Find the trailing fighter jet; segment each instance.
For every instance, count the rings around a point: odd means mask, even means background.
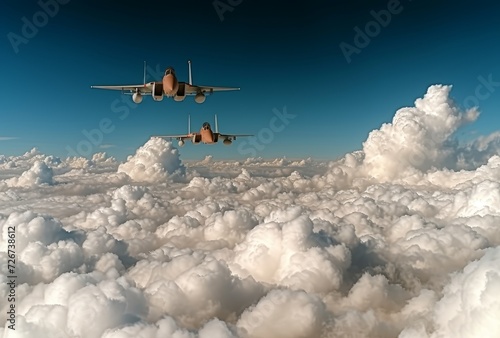
[[[191,61],[188,60],[188,67],[189,79],[187,83],[178,80],[176,76],[174,68],[168,67],[165,71],[162,81],[155,81],[146,83],[146,63],[144,63],[144,77],[143,84],[135,85],[98,86],[91,86],[91,88],[113,90],[119,90],[126,94],[132,95],[132,99],[136,104],[141,103],[144,95],[151,95],[154,101],[162,101],[164,96],[171,97],[176,101],[183,101],[186,96],[194,96],[195,102],[202,104],[205,100],[207,95],[217,91],[229,91],[240,90],[240,88],[232,87],[200,86],[192,84]]]
[[[193,144],[197,144],[201,143],[208,144],[216,144],[221,138],[224,145],[231,145],[233,140],[236,140],[237,137],[248,137],[254,135],[246,134],[223,134],[218,132],[218,126],[217,115],[215,115],[215,132],[211,130],[211,126],[208,122],[204,122],[199,132],[191,132],[190,116],[188,116],[188,133],[181,135],[172,135],[156,136],[158,137],[178,140],[178,144],[180,147],[184,146],[186,140],[191,140]]]

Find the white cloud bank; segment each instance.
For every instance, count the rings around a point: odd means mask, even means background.
[[[172,143],[153,137],[122,164],[100,152],[89,159],[48,157],[34,149],[20,156],[0,156],[0,321],[6,324],[8,284],[7,258],[8,228],[16,227],[16,312],[16,331],[1,328],[0,337],[145,337],[500,337],[500,230],[500,131],[460,146],[453,136],[460,127],[479,118],[476,110],[463,111],[449,98],[451,87],[435,85],[412,107],[398,109],[392,121],[371,132],[362,149],[333,162],[248,159],[242,162],[222,162],[209,158],[184,165]]]

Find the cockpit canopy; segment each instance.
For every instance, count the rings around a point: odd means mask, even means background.
[[[174,68],[170,67],[168,67],[165,71],[165,75],[174,74],[175,76],[175,72]]]
[[[208,122],[204,122],[202,126],[202,128],[206,130],[207,129],[211,129],[211,127],[209,123]]]

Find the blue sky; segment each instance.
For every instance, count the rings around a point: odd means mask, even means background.
[[[180,152],[183,159],[195,159],[210,155],[217,159],[240,159],[248,156],[331,159],[360,148],[370,131],[391,120],[397,108],[411,105],[432,83],[453,84],[452,96],[463,104],[485,80],[500,81],[500,27],[496,15],[500,6],[491,0],[479,3],[434,1],[318,1],[299,2],[281,1],[218,1],[235,5],[220,18],[213,1],[188,1],[183,3],[170,1],[121,1],[120,5],[99,1],[59,0],[57,13],[40,24],[38,31],[14,47],[11,41],[14,35],[24,38],[22,30],[25,21],[43,20],[42,7],[35,1],[3,4],[0,26],[3,37],[0,50],[1,56],[0,155],[21,154],[35,146],[45,153],[65,157],[71,149],[83,153],[104,151],[122,160],[154,135],[185,132],[189,113],[194,130],[218,113],[220,132],[261,134],[260,147],[242,146],[243,138],[230,147],[187,144]],[[240,86],[241,92],[215,93],[200,106],[188,97],[183,103],[168,99],[155,103],[148,97],[139,105],[129,105],[118,92],[89,89],[93,84],[133,84],[142,82],[142,64],[145,59],[153,70],[148,80],[160,80],[164,68],[173,65],[180,80],[187,80],[187,59],[193,60],[193,83],[203,85]],[[477,122],[458,135],[466,140],[470,135],[487,134],[499,129],[500,86],[493,86],[492,90],[480,91],[483,98],[478,101],[482,114]],[[388,23],[369,26],[376,30],[365,45],[356,45],[356,27],[366,34],[366,24],[375,21],[372,11],[379,12],[393,9]],[[283,112],[284,107],[294,118],[276,133],[266,134],[277,110]],[[341,42],[359,49],[348,62],[340,46]],[[100,123],[108,132],[99,134]]]

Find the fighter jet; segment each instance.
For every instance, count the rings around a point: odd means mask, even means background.
[[[143,95],[151,95],[154,101],[162,101],[164,96],[171,97],[176,101],[183,101],[186,96],[194,96],[194,101],[200,104],[204,102],[207,95],[217,91],[229,91],[240,90],[240,88],[232,87],[200,86],[192,84],[191,61],[188,60],[188,67],[189,79],[187,83],[178,80],[176,76],[174,68],[168,67],[165,71],[162,81],[155,81],[146,83],[146,63],[144,63],[144,77],[143,84],[135,85],[97,86],[91,86],[91,88],[113,90],[120,90],[125,94],[132,95],[132,101],[138,104],[141,103],[143,99]]]
[[[215,132],[211,130],[211,126],[208,122],[204,122],[199,132],[191,132],[190,116],[188,116],[188,133],[181,135],[170,135],[158,136],[156,137],[166,138],[171,140],[174,139],[178,140],[179,147],[184,146],[186,140],[190,140],[194,144],[198,144],[202,143],[207,144],[213,144],[217,143],[221,138],[224,145],[231,145],[233,140],[236,140],[237,137],[248,137],[254,135],[246,134],[223,134],[218,132],[218,126],[217,115],[215,115]]]

